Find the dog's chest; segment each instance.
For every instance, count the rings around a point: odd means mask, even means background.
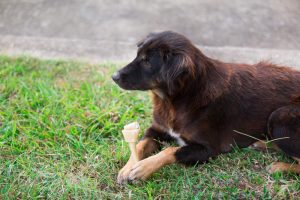
[[[187,145],[185,141],[181,138],[180,134],[176,132],[172,129],[170,128],[167,133],[173,138],[176,140],[177,144],[181,146],[185,146]]]
[[[178,145],[182,146],[186,146],[187,144],[183,138],[181,133],[175,130],[180,130],[180,129],[176,123],[176,120],[164,120],[167,118],[158,118],[160,119],[156,121],[156,124],[158,124],[162,130],[163,130],[176,141]],[[174,125],[177,125],[177,127],[178,128],[174,129]]]
[[[182,118],[185,118],[181,115],[177,115],[178,111],[171,105],[163,101],[156,95],[154,98],[154,120],[157,125],[176,141],[178,145],[183,146],[187,145],[187,144],[183,138],[181,133],[176,130],[180,130],[180,124],[182,124]]]

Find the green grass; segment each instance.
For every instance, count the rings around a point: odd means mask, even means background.
[[[147,92],[130,92],[119,89],[111,80],[110,76],[121,64],[107,63],[95,65],[65,61],[42,60],[26,57],[15,58],[0,56],[0,199],[122,199],[214,199],[218,198],[231,199],[244,198],[249,199],[258,198],[262,199],[283,198],[300,198],[300,176],[289,174],[279,174],[270,175],[265,171],[266,166],[277,160],[291,162],[291,160],[280,153],[273,152],[263,153],[248,149],[236,149],[231,153],[221,156],[207,164],[196,167],[185,167],[178,165],[168,166],[153,175],[147,182],[119,187],[116,183],[116,176],[119,170],[126,162],[129,156],[129,151],[121,136],[120,131],[126,123],[138,120],[142,125],[143,130],[150,125],[151,117],[151,105],[150,98]]]

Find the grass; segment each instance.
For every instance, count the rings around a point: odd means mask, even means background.
[[[120,131],[126,123],[138,120],[142,125],[143,130],[150,125],[151,117],[151,105],[148,93],[144,92],[130,92],[119,89],[110,79],[110,75],[121,64],[107,63],[94,65],[69,61],[42,60],[26,57],[12,57],[0,56],[0,199],[151,199],[214,199],[218,198],[231,199],[273,199],[300,198],[300,176],[280,173],[270,175],[265,171],[266,166],[277,160],[291,162],[291,160],[280,153],[275,152],[263,153],[248,149],[236,149],[232,152],[218,157],[207,164],[196,167],[185,167],[178,165],[168,166],[153,175],[147,182],[119,187],[116,183],[116,176],[118,171],[126,162],[129,156],[129,149],[122,139]]]

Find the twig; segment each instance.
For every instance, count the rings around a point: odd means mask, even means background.
[[[291,137],[285,137],[277,138],[270,140],[266,141],[259,139],[255,137],[241,132],[236,130],[232,130],[235,132],[242,135],[247,136],[258,141],[262,142],[266,144],[276,141],[284,139],[288,139]]]

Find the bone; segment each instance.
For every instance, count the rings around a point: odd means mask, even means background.
[[[136,129],[140,129],[138,122],[135,122],[128,124],[124,126],[124,130],[131,130]]]
[[[137,162],[139,161],[136,149],[136,142],[138,138],[138,136],[140,129],[139,124],[136,122],[134,122],[127,125],[125,125],[123,130],[122,131],[125,140],[128,144],[131,152],[131,155],[134,159],[135,162]]]

